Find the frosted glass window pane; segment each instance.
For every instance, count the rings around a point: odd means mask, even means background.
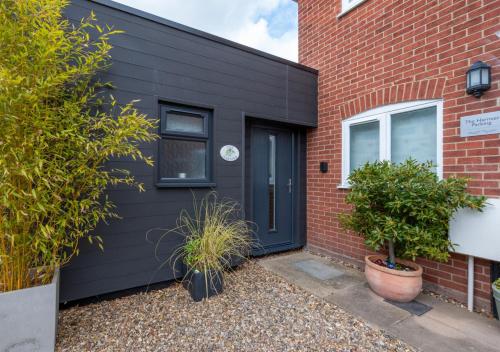
[[[186,179],[206,179],[206,143],[197,141],[189,141],[170,139],[161,139],[162,157],[160,163],[160,178]]]
[[[484,69],[482,69],[481,72],[481,84],[487,84],[489,79],[488,74],[488,70]]]
[[[177,132],[200,133],[204,133],[204,121],[203,117],[199,116],[188,115],[169,112],[167,115],[166,122],[166,132]]]
[[[479,70],[475,70],[471,72],[471,80],[470,84],[472,85],[476,85],[480,84],[480,72]]]
[[[373,162],[379,160],[379,122],[377,121],[356,125],[350,125],[350,172],[368,162]]]
[[[400,163],[411,157],[420,162],[432,161],[435,165],[437,162],[437,147],[436,143],[437,133],[437,112],[436,107],[432,107],[423,109],[391,115],[391,160],[396,163]]]

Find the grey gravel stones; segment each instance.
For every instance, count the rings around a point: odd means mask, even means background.
[[[251,261],[228,276],[225,292],[202,303],[194,303],[179,283],[157,291],[137,294],[113,300],[62,310],[60,314],[56,351],[255,351],[414,351],[410,346],[375,329],[341,309],[309,294],[301,289],[275,276]]]

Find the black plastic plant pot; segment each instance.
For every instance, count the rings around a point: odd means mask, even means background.
[[[205,298],[209,298],[215,295],[219,294],[223,292],[223,278],[222,273],[214,271],[210,271],[206,274],[197,270],[191,270],[186,276],[183,281],[183,285],[189,292],[193,300],[197,302],[201,301]]]

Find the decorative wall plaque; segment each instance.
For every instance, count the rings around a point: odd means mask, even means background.
[[[483,135],[500,133],[500,111],[493,112],[475,115],[462,117],[460,120],[460,136],[465,137]]]
[[[220,150],[220,156],[226,161],[236,161],[239,157],[239,151],[237,147],[232,145],[224,145]]]

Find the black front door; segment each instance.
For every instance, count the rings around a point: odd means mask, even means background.
[[[253,220],[258,227],[257,232],[258,238],[264,252],[271,252],[275,248],[283,247],[293,243],[293,189],[293,132],[287,129],[260,127],[253,126],[251,135],[252,203]]]

